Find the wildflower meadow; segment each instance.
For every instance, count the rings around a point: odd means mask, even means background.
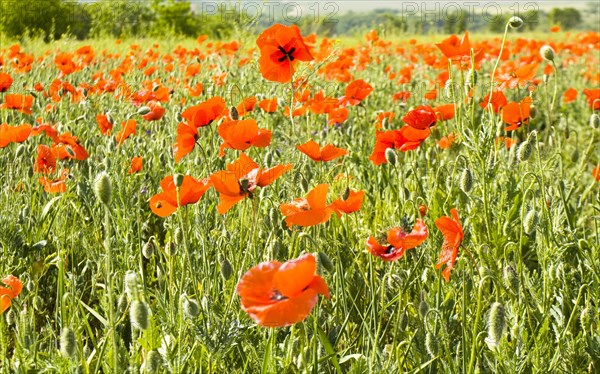
[[[541,32],[518,33],[524,19],[512,15],[497,34],[471,33],[389,36],[377,28],[353,37],[334,38],[308,32],[296,23],[276,23],[262,28],[236,27],[231,37],[61,39],[49,42],[33,38],[2,39],[0,59],[0,373],[596,373],[600,371],[600,39],[599,30],[563,30],[556,25]]]

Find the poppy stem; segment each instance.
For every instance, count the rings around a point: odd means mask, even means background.
[[[487,105],[487,108],[489,108],[491,113],[493,113],[493,108],[491,107],[491,103],[494,90],[494,82],[495,74],[497,70],[504,48],[507,36],[510,23],[507,22],[504,33],[499,54],[494,67],[491,75],[490,90],[490,94]]]

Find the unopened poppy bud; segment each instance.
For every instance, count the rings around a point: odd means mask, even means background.
[[[419,304],[418,309],[419,314],[421,318],[425,318],[426,315],[429,310],[429,306],[427,302],[423,299]]]
[[[14,310],[15,309],[9,309],[7,313],[6,314],[6,322],[9,326],[13,326],[16,322],[16,316]]]
[[[127,297],[125,293],[123,293],[119,298],[117,304],[117,309],[119,313],[123,313],[126,311],[128,303]]]
[[[125,291],[130,299],[137,299],[138,288],[139,286],[137,273],[133,271],[130,270],[126,272],[124,279],[124,285]]]
[[[428,207],[426,205],[422,204],[418,206],[419,213],[421,217],[424,217],[426,214],[428,210]]]
[[[110,113],[107,112],[105,115],[107,120],[110,124],[114,124],[114,121]]]
[[[540,48],[540,54],[542,58],[548,61],[553,61],[555,57],[555,53],[552,47],[548,45],[545,45]]]
[[[474,86],[477,84],[478,78],[478,74],[476,70],[473,69],[475,68],[471,68],[468,73],[466,79],[467,84],[470,86]]]
[[[236,121],[239,120],[239,113],[236,107],[234,106],[232,106],[229,111],[229,116],[232,120]]]
[[[445,97],[448,99],[452,99],[453,98],[454,82],[452,79],[448,79],[445,83],[444,90]]]
[[[65,149],[67,153],[68,153],[71,158],[75,158],[75,153],[71,147],[72,146],[66,146]]]
[[[591,114],[589,121],[591,127],[595,129],[596,129],[600,128],[600,115],[596,114],[598,113],[595,113]]]
[[[162,358],[160,354],[157,350],[152,350],[147,353],[146,358],[144,364],[145,371],[150,374],[154,374],[158,372],[162,364]]]
[[[309,189],[309,185],[308,180],[307,180],[304,178],[302,178],[300,182],[301,182],[301,186],[304,192],[307,192]]]
[[[397,160],[396,152],[391,148],[387,148],[385,151],[385,157],[388,163],[395,167]]]
[[[334,266],[330,258],[323,252],[319,252],[318,255],[319,264],[330,273],[334,271]]]
[[[130,310],[130,319],[133,326],[139,329],[144,330],[148,328],[149,324],[148,313],[148,309],[145,303],[139,300],[135,300],[131,303]]]
[[[180,188],[183,182],[184,178],[185,177],[181,174],[178,173],[173,176],[174,183],[177,188]]]
[[[228,260],[224,258],[225,259],[221,259],[220,264],[220,271],[222,278],[226,281],[232,277],[233,273],[233,269],[231,264]]]
[[[242,192],[247,192],[249,187],[249,181],[247,178],[243,178],[239,180],[240,188]]]
[[[595,322],[595,316],[594,309],[588,306],[584,308],[581,312],[580,316],[580,320],[581,326],[583,330],[588,330],[592,329]]]
[[[348,199],[351,191],[350,192],[350,188],[346,187],[342,196],[342,198],[345,202]]]
[[[160,89],[161,86],[157,84],[158,85],[154,85],[153,88],[153,92],[155,92],[159,89]]]
[[[147,259],[149,259],[154,255],[155,251],[155,246],[153,241],[152,240],[148,240],[142,248],[142,255]]]
[[[539,216],[537,212],[533,209],[526,214],[526,215],[524,219],[523,228],[524,226],[524,231],[527,235],[531,235],[535,230],[539,221]]]
[[[439,341],[437,337],[433,334],[431,332],[427,332],[425,340],[425,347],[427,352],[432,358],[436,356],[438,352],[439,348]]]
[[[24,144],[20,144],[17,148],[15,152],[15,155],[18,159],[25,151],[26,147]]]
[[[64,358],[73,358],[75,355],[77,346],[76,339],[74,331],[70,328],[67,327],[62,329],[60,337],[60,351]]]
[[[176,245],[182,245],[184,237],[183,231],[179,228],[181,227],[177,227],[174,232],[174,240]]]
[[[523,26],[523,21],[520,17],[514,16],[508,20],[508,24],[511,28],[516,29],[518,29]]]
[[[515,270],[512,266],[509,265],[503,268],[503,280],[506,287],[510,289],[514,294],[518,293],[519,287],[519,280],[517,274]]]
[[[471,171],[467,168],[468,169],[464,169],[461,175],[460,180],[460,188],[466,193],[470,191],[471,191],[473,184],[473,179]]]
[[[530,105],[530,112],[529,117],[532,119],[536,118],[538,113],[537,107],[534,105]]]
[[[516,154],[519,161],[523,162],[528,160],[532,154],[534,146],[532,142],[528,140],[524,141],[518,148]]]
[[[485,340],[487,344],[490,349],[495,349],[498,345],[502,337],[505,326],[505,310],[503,305],[498,302],[494,302],[490,308],[488,319],[488,336]]]
[[[151,108],[147,106],[142,106],[138,109],[137,114],[140,115],[145,115],[150,113],[151,112]]]
[[[278,212],[276,208],[271,208],[268,215],[269,215],[270,224],[274,227],[278,219]]]
[[[110,179],[106,172],[101,172],[96,176],[94,184],[94,189],[96,196],[104,205],[108,206],[110,202],[112,194],[112,187]]]
[[[575,163],[576,162],[578,161],[579,157],[579,152],[577,148],[576,148],[571,155],[571,161]]]
[[[200,309],[198,304],[195,300],[185,297],[182,303],[182,308],[186,316],[191,319],[197,317],[200,313]]]
[[[409,318],[407,313],[406,311],[402,313],[400,317],[399,326],[402,331],[406,330],[407,326],[408,328]]]

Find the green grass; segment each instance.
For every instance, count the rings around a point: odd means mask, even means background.
[[[264,81],[254,61],[242,68],[226,65],[229,58],[212,55],[202,61],[202,74],[192,80],[205,83],[205,94],[194,99],[161,69],[152,76],[173,90],[164,118],[155,122],[143,121],[132,104],[109,95],[90,95],[82,105],[63,98],[52,113],[43,110],[50,100],[38,93],[32,116],[2,109],[2,124],[34,123],[37,117],[77,136],[91,155],[86,161],[59,161],[58,169],[70,168],[67,193],[46,195],[32,170],[38,143],[51,144],[43,135],[0,149],[0,249],[0,275],[14,274],[24,282],[24,290],[0,319],[0,366],[3,372],[139,372],[149,356],[160,354],[160,372],[352,372],[592,372],[600,370],[600,332],[597,321],[600,278],[600,185],[590,173],[600,162],[598,147],[599,129],[589,126],[591,111],[581,90],[598,86],[583,79],[582,72],[591,69],[598,45],[560,71],[555,109],[548,110],[555,82],[541,83],[533,94],[538,115],[511,136],[523,142],[534,129],[532,156],[523,162],[494,140],[505,133],[498,117],[479,109],[496,56],[492,55],[481,66],[473,104],[462,104],[454,119],[438,123],[421,148],[397,155],[398,164],[375,166],[368,160],[375,138],[374,124],[377,111],[394,111],[397,117],[387,128],[401,128],[401,119],[411,106],[444,103],[443,88],[434,103],[422,101],[422,92],[414,92],[406,108],[389,100],[394,93],[406,89],[389,80],[382,69],[389,64],[396,71],[411,64],[406,55],[373,51],[382,62],[368,64],[353,76],[367,80],[376,90],[358,107],[351,107],[349,120],[338,127],[327,127],[326,116],[309,113],[295,120],[295,132],[281,108],[272,116],[256,109],[248,115],[273,133],[273,142],[265,149],[252,148],[246,153],[262,167],[292,162],[293,170],[222,216],[216,212],[217,193],[211,189],[197,204],[186,206],[164,220],[151,213],[147,199],[160,191],[159,181],[176,172],[204,178],[236,159],[238,152],[229,150],[224,158],[217,157],[220,140],[214,127],[200,129],[199,148],[176,165],[172,153],[179,113],[189,106],[219,94],[232,106],[254,93],[289,101],[289,87]],[[331,300],[321,298],[306,321],[287,328],[267,329],[258,326],[241,310],[235,288],[240,277],[254,265],[267,260],[287,261],[307,252],[325,252],[335,267],[330,273],[318,267],[331,292]],[[303,196],[318,183],[331,183],[330,202],[348,187],[367,191],[362,210],[316,227],[287,229],[278,205]],[[428,240],[396,262],[386,264],[366,251],[365,240],[418,217],[419,204],[427,205]],[[443,239],[434,222],[456,206],[466,235],[448,284],[436,267]],[[49,45],[26,43],[22,49],[44,59],[28,74],[12,74],[15,80],[10,92],[22,92],[40,81],[46,88],[57,75],[52,56],[42,57],[45,50],[74,50],[80,43],[59,41]],[[124,59],[105,60],[99,55],[103,49],[126,53],[130,42],[91,41],[100,63],[64,78],[73,84],[90,83],[94,71],[109,72]],[[293,148],[311,138],[351,150],[339,163],[316,164]],[[126,117],[138,119],[138,133],[120,145],[99,133],[95,116],[110,110],[117,132]],[[505,307],[505,328],[494,350],[487,345],[489,309],[496,301]],[[346,83],[326,82],[307,63],[300,70],[309,74],[309,83],[335,97],[342,97]],[[94,178],[104,170],[112,182],[112,199],[106,208],[94,195]],[[133,302],[142,300],[150,315],[147,330],[133,328],[129,316]],[[415,82],[434,80],[441,71],[418,62],[412,77]],[[61,354],[60,333],[68,327],[74,332],[76,348],[72,356]],[[459,136],[451,150],[441,150],[435,142],[451,131]],[[131,87],[138,90],[146,78],[136,68],[124,77]],[[210,76],[219,70],[229,72],[226,86],[214,87]],[[133,156],[144,157],[142,173],[126,174]],[[564,104],[560,95],[571,86],[580,92],[575,102]],[[473,176],[472,189],[464,191],[459,178],[468,168]],[[180,40],[159,41],[161,54],[171,53]],[[540,220],[526,233],[525,218],[535,210]],[[153,42],[146,40],[134,57],[136,66]],[[572,54],[561,49],[555,58],[560,66]],[[508,101],[522,99],[524,91],[507,91]],[[451,93],[449,100],[464,103],[463,91]],[[525,49],[511,59],[538,53]],[[254,39],[243,39],[243,46],[254,47]],[[181,43],[193,49],[195,41],[187,40]],[[335,181],[340,172],[353,176]],[[176,63],[175,78],[184,78]],[[453,67],[454,80],[460,81],[459,72]],[[522,35],[508,34],[510,43]],[[231,276],[221,269],[231,264]],[[239,51],[233,62],[247,56]],[[440,42],[444,35],[426,42]]]

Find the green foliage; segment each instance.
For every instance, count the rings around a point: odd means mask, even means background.
[[[574,8],[555,8],[550,11],[548,16],[550,23],[560,25],[564,30],[568,30],[576,27],[580,25],[582,21],[582,17],[580,12]]]

